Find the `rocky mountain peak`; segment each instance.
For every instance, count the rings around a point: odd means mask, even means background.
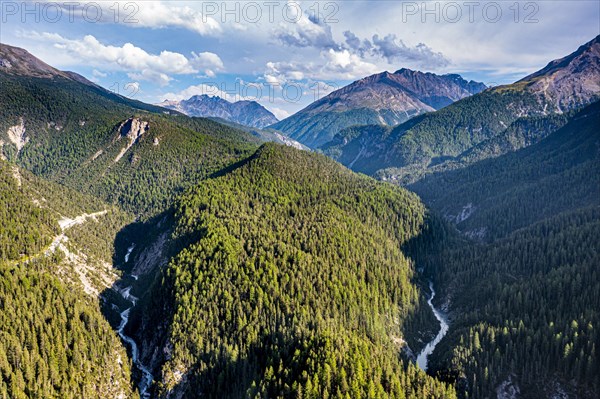
[[[15,47],[1,43],[0,46],[0,71],[11,74],[16,74],[37,77],[41,77],[48,78],[58,76],[68,77],[64,73],[54,68],[35,57],[27,51],[21,48]]]
[[[126,146],[123,148],[121,150],[114,160],[114,163],[118,162],[133,145],[138,142],[141,137],[149,130],[149,123],[138,118],[133,117],[128,119],[121,123],[118,129],[119,136],[118,137],[118,141],[122,138],[126,138],[127,140]]]
[[[220,118],[232,122],[250,127],[259,128],[263,128],[278,122],[278,120],[271,112],[255,101],[248,101],[244,100],[235,102],[230,102],[218,96],[212,96],[205,94],[195,95],[186,100],[176,101],[165,100],[164,102],[156,105],[179,111],[189,116],[200,117],[207,117]]]
[[[127,137],[131,141],[135,141],[145,133],[149,128],[148,122],[140,120],[139,118],[130,118],[122,123],[119,128],[119,131],[122,137]]]
[[[402,68],[393,73],[386,71],[363,78],[331,93],[281,122],[277,123],[273,127],[281,130],[293,138],[308,146],[317,147],[329,141],[341,130],[353,125],[364,125],[373,124],[394,125],[404,122],[414,116],[442,108],[456,101],[482,91],[487,87],[482,83],[470,82],[457,75],[439,75],[429,72],[423,72]]]
[[[74,72],[59,70],[47,64],[24,49],[0,43],[0,71],[12,75],[51,79],[59,77],[78,82],[89,86],[100,87],[82,76]]]
[[[561,112],[591,103],[600,97],[600,35],[580,47],[576,51],[565,57],[552,61],[544,68],[516,82],[513,86],[517,88],[524,87],[537,95],[541,101],[548,103],[554,107],[554,111]]]

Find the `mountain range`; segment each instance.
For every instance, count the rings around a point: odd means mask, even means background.
[[[349,128],[341,132],[330,142],[320,147],[323,152],[356,171],[377,175],[390,181],[409,182],[419,178],[425,172],[442,168],[454,168],[523,147],[546,137],[553,129],[565,122],[562,116],[574,109],[591,103],[600,98],[600,38],[596,37],[568,56],[552,62],[546,67],[512,84],[495,87],[456,102],[437,112],[419,116],[397,126],[362,126]]]
[[[600,89],[600,35],[567,56],[553,61],[544,68],[520,80],[510,87],[515,88],[525,86],[528,91],[535,93],[543,104],[549,104],[550,108],[545,111],[561,113],[578,107],[585,106],[599,97]]]
[[[161,399],[214,398],[371,398],[376,399],[559,398],[596,399],[600,391],[600,362],[596,351],[600,337],[600,240],[600,163],[599,36],[569,55],[512,84],[488,89],[454,75],[439,76],[406,70],[370,76],[315,104],[314,127],[299,135],[313,143],[333,139],[311,152],[277,130],[249,127],[217,117],[203,118],[121,97],[73,73],[56,70],[21,49],[0,44],[0,389],[0,397]],[[391,127],[383,118],[387,94],[412,118]],[[358,110],[378,120],[371,125],[348,126],[339,115],[357,115]],[[341,131],[323,133],[318,117],[330,118]],[[415,362],[434,345],[423,371]]]
[[[487,88],[484,84],[472,81],[467,81],[458,75],[450,74],[441,76],[431,73],[425,73],[402,68],[394,73],[384,72],[364,78],[331,93],[295,114],[272,126],[294,139],[312,148],[316,148],[328,142],[342,129],[355,125],[381,124],[393,126],[420,114],[440,109],[458,100],[480,92]]]
[[[416,195],[352,172],[325,156],[275,144],[265,145],[252,133],[205,118],[192,118],[157,107],[145,109],[94,86],[57,74],[38,76],[29,67],[18,73],[0,71],[0,128],[4,160],[0,160],[2,217],[0,221],[0,299],[3,330],[0,342],[0,396],[22,399],[28,397],[97,398],[196,397],[199,390],[207,397],[297,396],[300,391],[319,398],[335,392],[361,398],[374,390],[387,397],[402,398],[408,392],[455,396],[452,388],[397,357],[408,339],[417,351],[422,344],[415,338],[433,329],[434,321],[412,276],[414,269],[398,245],[419,235],[426,211]],[[304,377],[309,373],[323,376],[321,382]],[[209,292],[200,303],[195,292]]]
[[[233,103],[219,97],[204,94],[202,95],[196,95],[186,100],[175,101],[173,100],[168,100],[156,105],[166,108],[175,110],[192,117],[213,117],[220,118],[227,121],[250,127],[259,128],[263,128],[278,122],[278,119],[269,111],[255,101],[238,101]]]

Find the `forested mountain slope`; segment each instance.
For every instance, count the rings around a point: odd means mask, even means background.
[[[548,217],[570,210],[596,205],[600,202],[600,102],[595,102],[570,118],[569,122],[540,142],[524,149],[495,158],[482,161],[463,169],[434,173],[409,186],[411,190],[417,193],[433,208],[452,221],[461,232],[482,239],[491,240],[502,237],[516,230]]]
[[[273,144],[262,145],[253,132],[201,118],[192,118],[117,96],[72,73],[58,71],[18,48],[0,46],[0,158],[0,216],[0,397],[134,398],[140,370],[148,380],[153,398],[488,398],[519,392],[524,399],[561,397],[597,398],[600,387],[597,351],[600,301],[599,246],[600,224],[600,107],[597,82],[600,43],[598,37],[574,53],[515,84],[488,90],[392,128],[380,125],[349,127],[322,150],[351,168],[410,185],[419,195],[353,172],[325,156]],[[428,277],[435,283],[437,306],[449,312],[450,331],[430,358],[429,376],[410,361],[438,326],[422,292]],[[431,96],[421,89],[421,79],[438,80],[404,70],[395,77],[423,104],[444,104],[471,89],[468,82],[456,82]],[[142,360],[133,367],[124,346],[106,318]],[[424,203],[447,219],[449,226],[428,211]],[[343,106],[334,101],[324,107]]]
[[[0,68],[0,84],[2,88],[0,99],[0,155],[39,175],[91,194],[140,214],[148,214],[166,208],[175,195],[188,185],[251,153],[261,140],[246,132],[210,120],[169,114],[165,109],[126,99],[81,79],[72,79],[72,74],[55,70],[24,51],[2,44],[0,51],[0,58],[11,59],[9,68],[5,62]]]
[[[600,391],[600,366],[597,353],[600,337],[597,326],[600,322],[600,276],[598,272],[600,248],[598,238],[600,234],[600,209],[598,205],[556,215],[516,231],[505,238],[483,245],[453,245],[432,262],[437,265],[435,279],[444,299],[450,300],[451,329],[430,360],[431,371],[458,383],[458,391],[467,391],[468,397],[496,398],[499,393],[510,396],[511,390],[516,390],[522,399],[540,399],[562,397],[589,399],[597,398]]]
[[[546,136],[562,123],[552,115],[568,112],[596,101],[600,94],[600,36],[598,36],[567,57],[550,63],[548,67],[511,85],[495,87],[457,102],[436,112],[419,116],[393,128],[356,127],[342,132],[321,149],[328,155],[357,171],[369,174],[376,174],[382,178],[404,184],[416,181],[427,171],[461,167],[485,158],[494,156],[523,147]],[[531,124],[536,135],[532,137],[523,132],[522,124]],[[477,154],[472,153],[477,148]]]
[[[413,281],[415,274],[413,262],[402,253],[401,246],[420,234],[426,217],[424,208],[416,196],[406,191],[353,173],[323,156],[269,143],[236,168],[202,182],[183,195],[177,206],[174,239],[186,244],[162,272],[140,312],[137,335],[145,347],[162,333],[158,348],[145,351],[146,363],[153,365],[159,380],[156,388],[158,397],[192,397],[237,398],[241,397],[398,398],[453,398],[455,392],[400,358],[408,318],[429,320],[430,314]]]
[[[98,201],[52,183],[45,182],[7,162],[0,160],[0,352],[0,397],[13,399],[58,397],[63,398],[134,398],[130,374],[130,364],[124,347],[100,311],[97,292],[111,286],[117,277],[106,262],[110,260],[112,237],[129,219],[127,215]],[[95,211],[102,211],[96,216],[82,216]]]
[[[432,359],[435,369],[468,392],[470,397],[495,398],[498,392],[504,395],[513,390],[519,391],[521,398],[552,398],[562,395],[579,398],[595,398],[600,390],[600,367],[597,354],[600,299],[600,250],[598,238],[600,229],[600,103],[596,102],[575,115],[562,127],[538,143],[510,154],[479,162],[460,170],[435,173],[410,186],[430,205],[444,215],[463,234],[480,243],[455,239],[438,255],[431,257],[428,269],[434,277],[442,300],[450,303],[451,329]]]
[[[168,113],[177,114],[177,111],[170,111],[164,108],[128,98],[115,93],[95,84],[84,77],[76,73],[68,71],[61,71],[45,63],[28,52],[24,49],[0,43],[0,73],[4,75],[15,77],[27,77],[53,81],[58,84],[71,83],[79,83],[81,86],[74,86],[95,95],[97,101],[101,101],[105,106],[108,100],[116,105],[127,106],[136,109],[159,113]]]

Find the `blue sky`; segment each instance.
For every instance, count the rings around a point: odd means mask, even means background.
[[[408,68],[439,73],[460,73],[463,77],[494,85],[512,82],[544,66],[551,60],[565,56],[600,33],[600,1],[481,1],[223,1],[57,2],[43,1],[24,3],[3,0],[0,4],[0,41],[24,48],[53,66],[77,72],[105,87],[150,103],[187,98],[195,94],[219,95],[230,100],[245,98],[257,100],[281,118],[295,112],[334,89],[374,73]]]

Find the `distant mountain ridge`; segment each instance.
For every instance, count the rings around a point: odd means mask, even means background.
[[[552,61],[544,68],[522,79],[513,85],[517,86],[525,84],[527,89],[541,97],[541,100],[553,104],[556,112],[561,112],[588,104],[599,98],[600,88],[600,35],[589,42],[581,46],[573,53],[563,58]]]
[[[277,123],[278,119],[269,111],[261,105],[255,101],[248,101],[244,100],[235,102],[230,102],[217,96],[204,95],[196,95],[186,100],[177,101],[175,100],[168,100],[156,105],[178,111],[193,117],[212,117],[221,118],[228,121],[251,127],[262,128]]]
[[[330,141],[340,130],[355,125],[380,124],[392,126],[403,122],[422,113],[435,111],[461,99],[485,90],[486,86],[482,83],[465,80],[458,74],[439,75],[410,70],[404,68],[393,73],[385,72],[369,76],[333,92],[290,117],[272,126],[308,146],[317,147]]]
[[[74,80],[91,85],[94,84],[83,77],[72,72],[67,72],[61,71],[45,63],[31,54],[27,51],[21,48],[11,46],[2,43],[0,46],[0,70],[11,75],[16,75],[45,78],[51,78],[59,76],[68,79]]]
[[[395,127],[379,126],[355,126],[342,131],[331,141],[320,148],[323,152],[356,171],[377,175],[382,178],[404,184],[417,180],[426,171],[460,167],[485,158],[493,157],[528,146],[542,139],[565,122],[564,115],[600,99],[600,35],[567,56],[551,62],[544,68],[512,84],[495,87],[456,102],[444,109],[414,118]]]
[[[0,43],[0,78],[3,74],[8,78],[46,79],[50,81],[56,81],[64,79],[60,84],[68,83],[77,83],[85,85],[91,91],[100,96],[119,104],[150,112],[175,114],[175,112],[123,96],[106,89],[94,83],[82,76],[74,72],[68,71],[61,71],[47,64],[24,49],[3,43]]]

